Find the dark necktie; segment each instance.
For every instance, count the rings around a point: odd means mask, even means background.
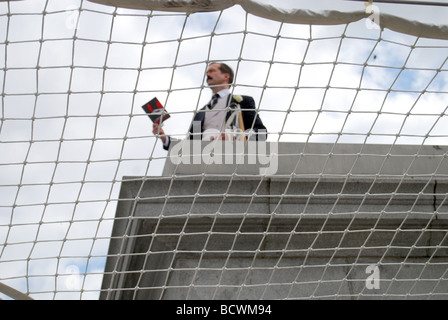
[[[215,107],[217,103],[219,98],[219,94],[214,94],[209,104],[209,107],[211,111],[214,107]]]

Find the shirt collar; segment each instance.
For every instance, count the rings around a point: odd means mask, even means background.
[[[218,92],[216,93],[220,96],[218,97],[221,98],[228,96],[230,93],[230,89],[225,89],[221,90]]]

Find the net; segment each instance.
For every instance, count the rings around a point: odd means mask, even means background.
[[[350,3],[347,10],[316,11],[278,8],[255,1],[173,1],[133,1],[38,0],[34,1],[0,1],[0,83],[2,108],[0,130],[0,284],[1,298],[21,298],[14,289],[35,299],[159,298],[248,298],[261,299],[398,297],[447,298],[447,227],[445,223],[447,210],[448,64],[448,34],[444,19],[434,23],[406,17],[407,6],[400,7],[399,15],[386,5]],[[152,124],[140,107],[156,96],[172,117],[163,125],[173,138],[185,139],[194,115],[210,100],[211,94],[203,80],[210,61],[225,62],[234,68],[236,75],[231,92],[254,97],[258,112],[268,130],[268,143],[294,160],[272,172],[280,181],[259,172],[248,174],[233,168],[215,172],[184,171],[163,148],[160,137],[152,133]],[[121,204],[133,212],[146,202],[155,207],[156,217],[116,215]],[[429,9],[433,20],[446,17],[446,8],[422,7],[422,12]],[[125,231],[120,238],[112,231],[123,223]],[[109,250],[116,239],[119,249],[116,253]],[[141,245],[136,252],[125,251],[137,243]],[[162,172],[169,164],[176,168],[170,173]],[[126,185],[131,187],[129,194],[119,193]],[[155,267],[153,257],[164,262]],[[359,223],[365,213],[370,218]]]

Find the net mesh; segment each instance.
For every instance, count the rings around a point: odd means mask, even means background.
[[[267,128],[270,142],[326,143],[335,147],[340,144],[359,144],[361,151],[353,156],[360,158],[368,155],[382,159],[390,159],[390,152],[369,155],[362,147],[372,144],[388,145],[391,152],[398,145],[418,145],[412,161],[418,161],[422,147],[432,146],[439,151],[433,171],[416,173],[423,182],[420,189],[409,192],[415,204],[406,213],[418,212],[419,199],[430,197],[438,200],[413,244],[402,247],[405,257],[413,252],[420,239],[434,233],[428,227],[446,213],[446,190],[428,190],[435,182],[447,180],[445,144],[448,137],[448,44],[446,40],[422,38],[377,28],[363,20],[347,24],[326,26],[283,23],[254,16],[236,6],[221,11],[195,14],[117,8],[84,1],[37,0],[0,2],[0,85],[1,91],[0,160],[0,282],[37,299],[98,299],[102,290],[102,284],[121,186],[127,176],[148,177],[137,181],[147,181],[161,175],[167,157],[159,137],[152,135],[152,125],[140,107],[156,95],[172,116],[163,129],[175,138],[184,139],[195,113],[210,100],[211,94],[203,81],[209,61],[226,62],[236,70],[233,92],[254,97],[259,114]],[[233,266],[229,255],[223,265],[202,263],[204,256],[221,249],[207,249],[216,234],[231,236],[231,252],[241,253],[238,244],[245,229],[244,218],[226,231],[215,232],[211,226],[191,232],[188,218],[179,228],[178,238],[168,253],[199,254],[199,260],[181,260],[166,270],[188,271],[193,280],[204,272],[216,272],[217,285],[206,293],[217,299],[222,288],[236,288],[236,298],[244,297],[243,290],[262,288],[256,293],[259,298],[275,298],[274,289],[286,283],[290,287],[282,298],[296,298],[294,286],[309,269],[287,264],[289,255],[300,250],[307,258],[316,252],[311,248],[326,236],[326,223],[305,232],[311,239],[305,248],[292,249],[303,220],[295,218],[291,230],[246,231],[261,238],[286,237],[286,246],[271,248],[277,255],[273,264],[263,267],[256,257],[270,250],[257,246],[252,248],[255,255]],[[427,279],[426,269],[437,273],[437,278],[430,278],[433,289],[423,297],[446,296],[440,289],[447,279],[446,261],[434,259],[437,254],[447,249],[446,227],[437,230],[437,243],[426,248],[434,249],[424,260],[415,264],[422,268],[408,280],[399,277],[406,264],[397,262],[389,282],[411,282],[405,297],[413,296],[414,288]],[[338,281],[326,278],[332,268],[354,268],[357,262],[344,265],[335,258],[320,266],[319,280],[309,284],[309,297],[329,297],[317,290],[322,283],[334,283],[339,289],[347,278],[347,274]],[[186,289],[185,297],[190,298],[201,284],[177,280],[175,272],[159,285],[161,297],[178,288]],[[375,231],[381,232],[379,217],[368,229],[338,230],[339,235],[364,232],[366,238],[357,249],[360,255]],[[399,188],[381,194],[379,213],[383,214],[400,194]],[[316,189],[327,176],[324,167],[313,187],[304,194],[305,208],[316,199]],[[324,194],[331,214],[344,197],[344,192]],[[202,249],[184,247],[182,239],[206,236]],[[201,183],[184,196],[193,199],[188,212],[193,212],[200,193]],[[163,238],[163,212],[151,236]],[[267,269],[260,284],[250,284],[257,269]],[[359,197],[362,204],[370,199],[373,181]],[[231,197],[230,185],[235,174],[230,174],[221,197]],[[383,230],[396,239],[402,224]],[[177,177],[171,176],[165,198],[169,199]],[[231,269],[239,284],[225,282]],[[260,187],[266,178],[257,177],[254,184]],[[294,270],[293,275],[281,277],[283,270]],[[254,192],[246,196],[254,202],[258,195]],[[340,289],[330,297],[345,297]],[[362,269],[364,282],[366,264],[358,260]],[[324,158],[328,162],[334,155],[331,150]],[[386,288],[381,297],[394,293]],[[285,177],[296,178],[296,172],[292,172]],[[281,191],[279,203],[286,198]],[[150,255],[152,243],[144,254]],[[268,222],[275,224],[275,214]],[[387,251],[392,249],[388,237]],[[406,170],[399,179],[408,177]],[[369,292],[363,289],[360,297]]]

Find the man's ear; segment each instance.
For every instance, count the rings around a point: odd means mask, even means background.
[[[225,79],[227,82],[227,83],[231,84],[229,82],[230,78],[230,74],[226,73],[223,74]]]

